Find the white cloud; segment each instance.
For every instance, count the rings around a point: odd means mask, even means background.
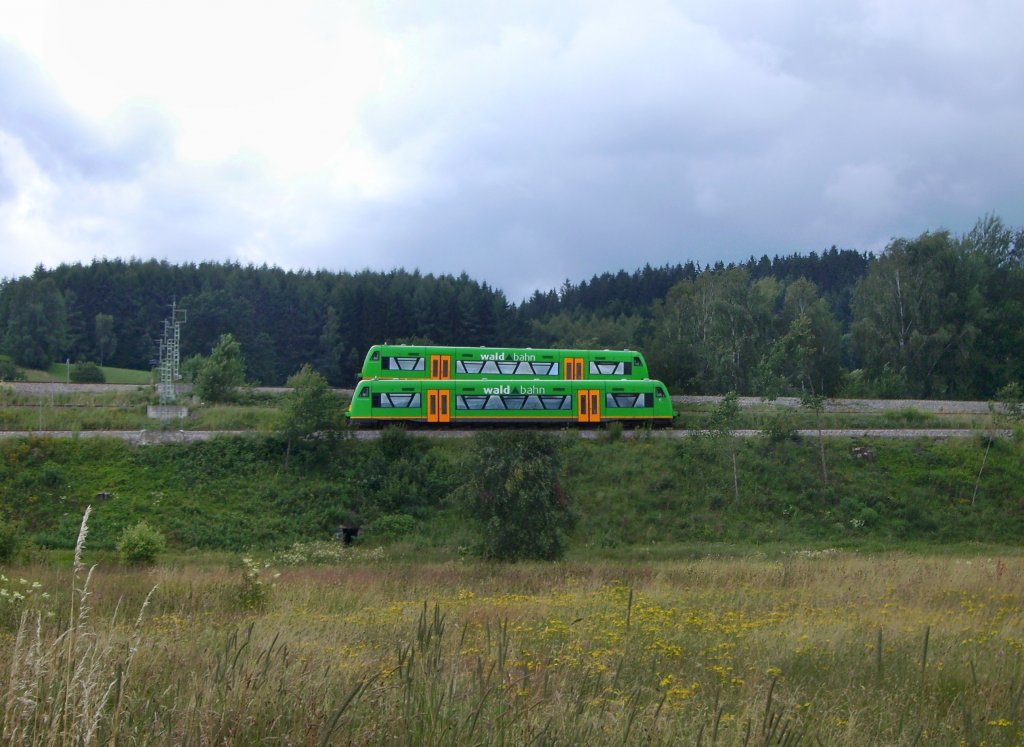
[[[914,0],[909,3],[717,0],[616,2],[336,3],[313,0],[269,6],[231,0],[215,3],[111,0],[86,4],[39,0],[0,6],[0,277],[30,271],[32,264],[132,255],[185,260],[226,259],[301,268],[417,267],[426,272],[467,272],[506,289],[512,298],[597,272],[694,259],[704,262],[838,245],[873,250],[888,237],[944,227],[965,231],[980,214],[995,209],[1011,226],[1024,223],[1019,133],[1024,123],[1024,68],[1016,58],[1024,6],[1009,0]]]

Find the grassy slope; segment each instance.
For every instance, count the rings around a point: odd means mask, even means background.
[[[106,379],[105,383],[112,384],[128,384],[147,385],[153,383],[154,379],[153,372],[105,366],[101,367]],[[33,382],[64,382],[68,380],[69,373],[67,364],[61,363],[52,363],[47,370],[29,369],[22,369],[26,381]]]
[[[567,436],[565,484],[580,518],[573,540],[573,554],[659,553],[683,553],[691,545],[707,543],[884,546],[913,542],[936,543],[977,542],[1018,543],[1024,535],[1024,447],[1002,440],[991,446],[975,500],[975,485],[986,445],[973,440],[946,443],[891,441],[873,443],[875,462],[855,458],[850,441],[830,441],[827,454],[830,483],[824,485],[815,441],[772,443],[765,440],[710,441],[649,439],[589,442]],[[332,454],[293,454],[290,469],[283,468],[283,444],[271,438],[226,438],[204,443],[132,447],[116,441],[25,439],[0,443],[0,506],[23,522],[36,541],[49,546],[71,546],[84,505],[95,504],[90,538],[93,548],[112,546],[121,527],[143,518],[166,531],[175,547],[241,550],[281,547],[301,539],[326,539],[340,521],[357,521],[366,527],[382,514],[410,514],[418,519],[412,546],[450,552],[471,540],[451,501],[460,484],[458,464],[468,444],[401,437],[374,442],[343,441]],[[735,447],[740,499],[734,493],[731,449]]]

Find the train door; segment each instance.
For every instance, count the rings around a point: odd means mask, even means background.
[[[430,355],[430,378],[444,380],[451,379],[451,355]]]
[[[449,423],[451,418],[450,409],[450,391],[446,389],[432,389],[427,391],[427,423]]]
[[[600,390],[592,389],[582,389],[577,391],[577,418],[579,423],[599,423],[601,420],[601,412],[600,401],[601,397]]]
[[[564,378],[568,380],[579,380],[583,379],[583,358],[564,358],[563,363],[565,373]]]

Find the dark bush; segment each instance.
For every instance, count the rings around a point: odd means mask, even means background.
[[[94,362],[84,361],[73,364],[70,373],[70,380],[75,383],[106,383],[105,375],[101,368]]]
[[[9,563],[16,555],[20,549],[23,543],[23,534],[21,524],[0,514],[0,563]]]
[[[0,355],[0,381],[19,381],[24,379],[24,373],[14,362],[12,358],[6,355]]]
[[[479,527],[480,537],[477,553],[487,559],[506,561],[529,559],[551,560],[563,557],[567,543],[567,534],[574,525],[575,519],[559,480],[562,469],[562,442],[550,434],[505,432],[475,435],[467,473],[469,477],[466,489],[468,511]]]

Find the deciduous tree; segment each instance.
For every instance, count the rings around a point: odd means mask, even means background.
[[[501,433],[482,433],[474,437],[468,473],[470,477],[466,490],[468,512],[479,528],[480,541],[476,551],[484,558],[511,562],[528,559],[552,560],[561,557],[566,550],[567,536],[575,521],[559,479],[562,465],[562,445],[558,438],[550,434],[523,432]]]
[[[195,391],[201,399],[211,402],[223,402],[231,399],[236,389],[245,383],[245,367],[241,346],[231,334],[223,334],[198,372],[195,383]]]
[[[318,434],[323,435],[338,431],[341,425],[341,403],[322,376],[306,364],[301,370],[288,379],[288,385],[293,390],[286,396],[282,412],[281,432],[287,440],[285,466],[288,467],[291,451],[295,442],[308,439]]]

